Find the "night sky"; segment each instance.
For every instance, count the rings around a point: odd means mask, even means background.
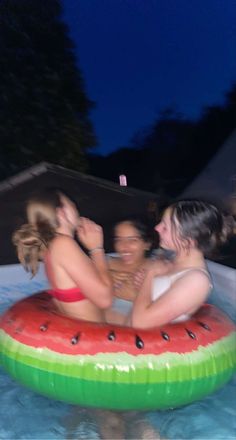
[[[93,151],[103,154],[107,154],[123,146],[127,146],[134,134],[153,123],[162,110],[170,107],[189,118],[198,118],[204,106],[223,103],[225,93],[236,79],[236,0],[63,0],[64,10],[64,18],[70,29],[70,34],[76,45],[79,65],[82,71],[88,97],[96,103],[96,108],[90,113],[99,142],[99,147]]]

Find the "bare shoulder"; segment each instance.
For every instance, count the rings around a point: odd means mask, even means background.
[[[60,257],[67,256],[67,252],[73,251],[75,249],[79,249],[79,246],[73,238],[69,236],[63,235],[57,235],[52,241],[50,245],[50,250],[55,256]]]
[[[148,259],[144,268],[154,275],[155,276],[160,276],[168,274],[173,270],[173,264],[171,261],[167,260],[160,258],[162,259]]]
[[[211,281],[210,276],[207,271],[203,270],[191,270],[182,275],[181,277],[176,280],[174,284],[182,285],[186,284],[191,287],[192,290],[198,289],[204,289],[202,290],[209,289],[211,286]]]
[[[67,235],[56,235],[51,242],[50,245],[51,248],[54,247],[60,246],[64,244],[73,243],[75,243],[75,241],[71,236]]]

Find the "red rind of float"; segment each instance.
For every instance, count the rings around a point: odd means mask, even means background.
[[[156,328],[146,330],[129,328],[110,324],[101,324],[72,319],[58,314],[55,310],[50,296],[43,292],[16,303],[3,317],[1,323],[1,329],[10,336],[21,343],[36,348],[47,348],[55,352],[74,355],[79,354],[116,353],[123,351],[133,355],[140,354],[140,348],[135,344],[138,337],[143,343],[142,354],[159,354],[167,352],[187,353],[197,349],[199,345],[204,347],[226,336],[235,330],[235,325],[223,312],[214,306],[206,304],[190,319],[184,322],[166,325]],[[70,344],[73,337],[79,337],[79,344]]]

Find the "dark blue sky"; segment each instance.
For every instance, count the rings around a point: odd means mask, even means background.
[[[92,111],[91,116],[100,145],[95,151],[99,153],[106,154],[120,147],[128,145],[130,140],[136,132],[153,123],[163,109],[171,106],[187,117],[195,118],[199,116],[204,105],[222,104],[225,93],[236,79],[236,0],[63,0],[65,20],[69,26],[72,38],[76,44],[79,65],[83,73],[87,94],[96,104],[96,108]]]

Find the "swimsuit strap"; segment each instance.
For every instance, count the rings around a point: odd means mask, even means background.
[[[209,281],[210,287],[211,288],[213,288],[213,286],[210,275],[207,269],[199,267],[191,267],[182,270],[174,274],[170,275],[171,280],[173,277],[175,282],[176,279],[177,279],[181,278],[185,273],[193,271],[198,271],[204,273],[207,277]],[[178,277],[175,278],[175,276],[176,276]],[[178,276],[179,275],[181,276]]]
[[[79,290],[81,289],[76,286],[71,288],[63,289],[56,287],[56,285],[51,263],[49,252],[49,250],[44,256],[45,267],[48,279],[50,283],[52,288],[48,290],[48,293],[58,300],[64,302],[71,302],[69,303],[80,301],[88,298]]]

